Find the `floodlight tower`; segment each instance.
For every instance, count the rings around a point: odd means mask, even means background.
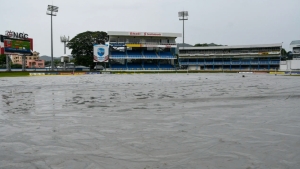
[[[58,8],[57,6],[49,5],[48,6],[47,11],[47,15],[50,15],[51,17],[51,70],[54,71],[54,67],[53,54],[53,33],[52,20],[52,16],[56,16],[57,12],[58,12]]]
[[[68,37],[64,36],[61,36],[60,38],[62,43],[64,43],[64,54],[66,54],[66,43],[69,42],[69,35]]]
[[[66,55],[66,43],[69,42],[69,35],[67,38],[65,35],[60,37],[62,43],[64,43],[64,55],[62,57],[61,63],[62,61],[64,64],[64,70],[66,70],[66,63],[65,58],[67,57],[68,58]]]
[[[188,20],[188,11],[180,11],[179,13],[178,11],[179,20],[182,20],[183,22],[183,49],[184,47],[184,21],[187,20]]]

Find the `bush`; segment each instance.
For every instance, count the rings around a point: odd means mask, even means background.
[[[13,64],[12,63],[11,68],[22,68],[22,65],[20,64]]]

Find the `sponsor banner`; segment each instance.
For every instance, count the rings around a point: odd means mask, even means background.
[[[142,47],[142,45],[140,44],[126,44],[127,47]]]
[[[288,71],[286,72],[285,73],[285,74],[292,75],[300,75],[300,72],[296,72]]]
[[[59,72],[58,75],[73,75],[73,73],[71,72]]]
[[[10,38],[13,38],[26,39],[28,38],[28,34],[23,32],[24,33],[20,33],[9,30],[7,30],[6,32],[5,30],[5,35]]]
[[[250,74],[254,72],[238,72],[239,73],[245,73],[249,74],[250,73]]]
[[[147,32],[129,32],[129,35],[132,36],[162,36],[162,33]]]
[[[267,52],[264,52],[260,53],[257,54],[261,55],[269,55],[269,53]]]
[[[285,74],[285,72],[269,72],[269,74]]]
[[[94,48],[94,57],[93,61],[96,62],[108,62],[109,58],[109,46],[107,45],[95,45]]]
[[[85,72],[75,72],[71,74],[75,75],[85,75],[87,73]]]
[[[58,75],[60,73],[56,72],[46,72],[45,75]]]
[[[30,76],[44,76],[46,74],[44,73],[30,73]]]
[[[59,72],[58,75],[84,75],[87,73],[85,72],[73,72],[75,73],[71,72]]]

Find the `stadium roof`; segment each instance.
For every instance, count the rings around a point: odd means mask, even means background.
[[[192,47],[194,46],[186,43],[182,44],[184,43],[177,43],[177,47]]]
[[[188,50],[192,50],[193,49],[197,50],[201,49],[199,50],[214,49],[232,49],[249,48],[256,48],[273,47],[281,47],[282,45],[282,43],[277,43],[275,44],[266,44],[250,45],[242,45],[226,46],[218,46],[202,47],[186,47],[183,49]],[[184,48],[181,47],[179,47],[180,51],[182,49]]]
[[[292,45],[300,45],[300,40],[296,40],[294,41],[293,41],[289,44]]]
[[[109,31],[106,33],[110,36],[134,36],[132,37],[140,36],[157,37],[172,37],[176,38],[177,37],[181,37],[181,33],[171,33],[155,32],[139,32],[133,31],[129,32],[123,31]]]

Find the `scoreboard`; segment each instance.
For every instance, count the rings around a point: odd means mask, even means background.
[[[7,53],[31,53],[31,44],[29,40],[17,39],[5,38],[4,41],[4,52]]]

